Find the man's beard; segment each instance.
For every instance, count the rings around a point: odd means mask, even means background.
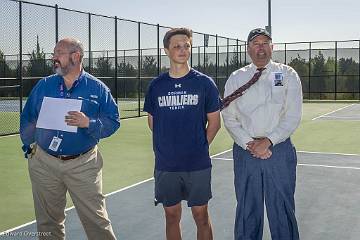
[[[55,64],[53,69],[55,73],[61,76],[64,76],[68,74],[72,68],[73,66],[74,68],[75,64],[71,58],[70,57],[69,61],[68,65],[67,65],[64,67],[63,68],[60,62],[61,61],[54,61],[54,63],[58,63],[58,67],[55,67]]]
[[[61,76],[65,76],[69,71],[68,71],[64,68],[63,68],[60,66],[55,68],[54,66],[54,72],[59,75]]]

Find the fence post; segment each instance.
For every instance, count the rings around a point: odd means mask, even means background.
[[[310,90],[311,86],[311,53],[312,55],[311,46],[311,42],[309,42],[309,64],[308,79],[308,92],[309,100],[311,100],[311,88]]]
[[[191,48],[190,61],[190,67],[193,68],[193,47],[191,44]]]
[[[192,42],[191,47],[190,61],[190,67],[193,68],[193,44]]]
[[[245,44],[244,58],[244,65],[246,65],[247,61],[247,41]]]
[[[201,63],[200,65],[201,61],[200,62],[201,55],[201,48],[202,47],[198,46],[198,71],[201,71]]]
[[[161,61],[160,54],[161,56],[160,41],[160,27],[158,23],[157,26],[157,64],[158,66],[157,71],[157,75],[160,75],[161,65]]]
[[[339,42],[335,41],[335,58],[334,69],[335,67],[334,71],[334,75],[335,87],[334,85],[335,89],[335,100],[337,100],[337,60],[338,62],[337,55],[337,43]]]
[[[55,4],[55,43],[57,43],[59,38],[59,31],[58,27],[59,29],[58,18],[58,6],[59,5]]]
[[[23,92],[24,88],[23,84],[23,58],[22,53],[23,55],[22,48],[22,3],[20,0],[19,5],[19,59],[20,57],[18,76],[19,76],[20,84],[20,105],[19,103],[20,109],[20,114],[22,113],[23,105]]]
[[[236,39],[236,59],[237,63],[236,61],[237,69],[241,68],[240,67],[241,61],[241,59],[239,55],[239,39]]]
[[[142,55],[141,46],[141,42],[140,44],[141,36],[141,24],[142,23],[138,22],[138,115],[140,118],[140,111],[141,103],[140,105],[141,91],[141,53]]]
[[[205,74],[206,70],[206,36],[207,35],[203,34],[203,45],[204,49],[203,56],[203,71]]]
[[[92,65],[92,59],[91,44],[91,13],[88,13],[88,27],[89,29],[88,34],[88,38],[89,44],[88,42],[89,54],[88,56],[89,60],[89,67],[88,72],[91,73]]]
[[[284,64],[287,64],[287,45],[285,42],[284,52],[285,50],[284,55]]]
[[[219,59],[218,53],[219,55],[218,46],[218,36],[216,33],[216,48],[215,55],[216,53],[215,64],[215,81],[218,86],[219,86],[218,73],[218,57]]]
[[[125,71],[126,67],[125,69],[126,63],[126,50],[123,50],[123,61],[124,65],[123,63],[122,75],[121,77],[123,78],[124,86],[123,85],[124,93],[124,98],[127,98],[126,77],[125,79],[126,75]]]
[[[6,77],[8,73],[6,71],[6,59],[7,57],[4,53],[3,57],[4,61],[2,62],[4,62],[3,67],[4,77]],[[4,87],[6,85],[6,81],[4,78],[3,83]]]
[[[114,60],[115,67],[114,71],[115,85],[115,98],[117,104],[118,102],[118,52],[117,37],[118,33],[117,16],[115,16],[115,62]]]
[[[226,78],[229,78],[229,38],[227,38],[227,46],[226,50],[227,48],[226,55]]]

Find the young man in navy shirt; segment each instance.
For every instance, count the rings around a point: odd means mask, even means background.
[[[220,128],[220,115],[219,110],[220,106],[218,89],[211,78],[191,68],[188,62],[191,53],[192,39],[192,31],[185,28],[175,28],[166,33],[163,40],[165,51],[170,60],[170,68],[169,72],[162,74],[151,82],[145,100],[144,109],[148,114],[148,121],[149,127],[153,132],[153,148],[155,155],[155,169],[154,173],[155,183],[155,204],[162,203],[165,211],[166,225],[166,238],[173,240],[181,239],[180,223],[181,215],[181,201],[186,200],[188,205],[191,209],[197,228],[197,239],[213,239],[211,223],[208,212],[208,202],[211,198],[211,160],[209,154],[209,145]]]

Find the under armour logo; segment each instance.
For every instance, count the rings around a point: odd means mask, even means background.
[[[175,88],[181,88],[181,84],[175,84]]]

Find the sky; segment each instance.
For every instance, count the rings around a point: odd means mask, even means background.
[[[57,4],[61,7],[110,16],[173,27],[188,27],[198,32],[206,33],[245,40],[250,30],[254,28],[267,26],[268,22],[268,0],[259,0],[255,1],[245,0],[182,0],[178,1],[162,0],[28,0],[26,1],[52,5]],[[272,0],[272,21],[271,19],[273,42],[321,41],[350,40],[360,39],[360,13],[360,0]]]

